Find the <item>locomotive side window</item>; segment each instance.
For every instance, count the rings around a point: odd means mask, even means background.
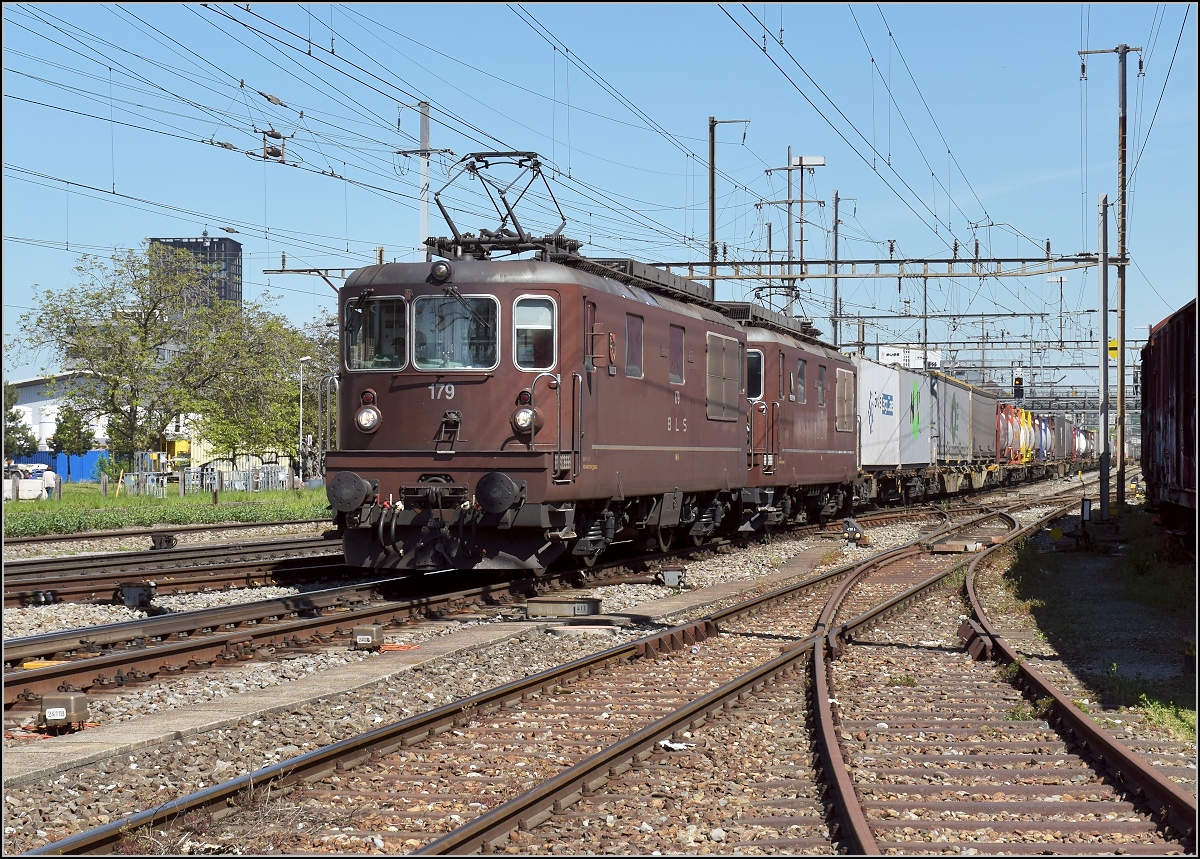
[[[781,350],[778,357],[778,378],[779,398],[782,400],[786,394],[784,381],[785,377],[785,358],[782,350]]]
[[[670,338],[669,343],[669,383],[680,384],[684,383],[684,328],[671,324],[669,331]]]
[[[456,292],[450,295],[424,296],[414,301],[414,365],[421,370],[461,369],[490,370],[498,367],[499,341],[499,303],[492,296],[462,296]]]
[[[525,370],[548,370],[554,365],[556,356],[556,309],[553,300],[547,297],[526,297],[517,299],[514,308],[514,361],[519,368]]]
[[[347,308],[347,365],[350,370],[383,368],[396,369],[404,367],[407,363],[407,305],[403,299],[386,299],[358,303]]]
[[[796,402],[802,404],[807,403],[806,386],[806,381],[807,361],[803,359],[798,360],[797,377]]]
[[[747,400],[753,401],[761,399],[763,394],[763,352],[756,350],[747,350],[746,355],[747,378],[746,391]]]
[[[818,365],[818,373],[816,385],[817,397],[817,406],[825,407],[825,389],[826,365]]]
[[[632,314],[626,314],[626,364],[625,373],[627,377],[636,378],[643,378],[643,344],[642,340],[643,324],[643,318]]]
[[[735,421],[739,415],[739,405],[738,398],[741,388],[741,344],[736,339],[709,332],[707,336],[706,377],[706,413],[708,420]]]

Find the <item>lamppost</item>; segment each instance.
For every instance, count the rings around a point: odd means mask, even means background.
[[[303,449],[304,438],[303,429],[303,390],[304,368],[305,363],[312,360],[312,356],[304,356],[299,359],[299,444],[298,448],[299,466],[299,475],[301,486],[303,488],[304,474]]]

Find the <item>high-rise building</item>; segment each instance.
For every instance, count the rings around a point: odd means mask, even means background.
[[[150,238],[149,243],[173,247],[188,251],[201,263],[214,267],[214,294],[216,298],[236,302],[240,308],[242,304],[242,244],[230,238],[212,238],[205,229],[201,238]]]

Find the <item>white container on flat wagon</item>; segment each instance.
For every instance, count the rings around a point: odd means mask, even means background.
[[[997,456],[996,438],[997,434],[997,408],[998,398],[977,388],[971,388],[971,441],[972,459],[978,462],[985,461],[991,463],[996,462]]]
[[[900,432],[899,369],[894,366],[885,366],[860,356],[853,356],[857,377],[857,397],[861,467],[868,470],[895,467],[900,463]]]
[[[970,386],[958,380],[939,374],[932,374],[932,389],[937,401],[937,421],[935,431],[935,438],[939,463],[955,464],[967,461],[971,456],[971,445]]]
[[[900,368],[899,378],[901,406],[900,423],[900,443],[901,465],[905,467],[920,467],[933,464],[936,453],[933,442],[933,428],[937,417],[936,402],[932,387],[933,381],[931,377],[921,373]]]

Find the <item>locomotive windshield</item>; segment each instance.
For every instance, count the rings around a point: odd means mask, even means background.
[[[347,365],[350,370],[381,368],[401,368],[407,364],[407,306],[403,299],[385,299],[364,302],[360,301],[347,307]]]
[[[459,369],[491,370],[498,366],[499,323],[499,305],[495,298],[488,296],[463,296],[456,291],[449,295],[427,296],[419,298],[414,302],[414,367],[424,370]]]

